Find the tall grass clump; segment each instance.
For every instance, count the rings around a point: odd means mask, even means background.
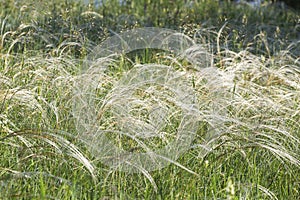
[[[102,6],[83,5],[78,1],[52,1],[37,5],[32,1],[0,1],[0,170],[0,199],[298,199],[300,195],[300,134],[300,89],[299,12],[267,3],[256,9],[223,1],[194,1],[190,4],[183,0],[154,2],[133,0],[120,4],[116,1],[105,1]],[[112,55],[92,60],[86,59],[101,41],[130,29],[145,26],[171,28],[185,34],[195,45],[180,56],[169,52],[148,49],[124,54],[119,57]],[[144,160],[155,158],[166,165],[156,170],[140,165],[137,154],[152,152],[162,157],[148,157]],[[172,157],[162,153],[164,148],[176,149],[176,138],[189,142],[178,147],[187,150]],[[112,156],[124,155],[120,159],[127,162],[125,166],[136,171],[129,173],[119,165],[108,165]],[[86,130],[102,131],[109,142],[104,145],[101,136],[89,138]],[[81,106],[79,115],[74,110],[74,101]],[[112,145],[118,147],[114,154],[108,151]],[[203,63],[202,54],[209,55],[209,59]],[[85,119],[87,123],[79,124],[80,119]],[[182,139],[175,134],[183,132]]]
[[[64,198],[63,187],[73,187],[60,170],[72,167],[81,169],[86,167],[86,173],[93,181],[95,173],[94,168],[78,147],[77,145],[70,142],[75,138],[66,130],[73,125],[71,124],[68,103],[72,89],[73,75],[78,67],[74,59],[67,56],[55,57],[47,57],[42,54],[38,55],[32,55],[32,51],[23,54],[19,53],[15,54],[9,53],[3,56],[1,63],[1,85],[0,89],[1,111],[1,140],[1,168],[1,198],[38,198],[42,195],[41,186],[45,187],[45,191],[49,187],[55,187],[58,182],[61,187],[61,192],[62,198]],[[20,191],[32,188],[39,192],[24,194]],[[46,185],[42,185],[40,178],[44,180]],[[73,164],[68,160],[73,158]],[[48,198],[52,196],[44,196]]]

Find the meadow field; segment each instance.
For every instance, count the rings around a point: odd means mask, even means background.
[[[131,0],[120,4],[118,0],[105,1],[101,6],[68,0],[36,1],[0,0],[0,199],[197,199],[260,199],[299,200],[300,193],[300,11],[277,4],[265,2],[258,9],[227,1],[205,0],[190,1],[182,0]],[[152,27],[176,31],[193,43],[193,47],[182,56],[158,49],[137,50],[117,56],[107,54],[109,46],[98,46],[111,38],[118,37],[127,31],[147,27]],[[166,146],[171,148],[169,154],[160,155],[166,165],[156,169],[146,165],[140,165],[136,157],[126,157],[125,153],[157,153]],[[114,159],[109,144],[118,147],[126,159],[126,165],[135,171],[128,172],[119,165],[108,166],[109,159]],[[181,148],[185,150],[169,157],[170,153]],[[177,143],[180,139],[190,141],[185,144]],[[97,57],[103,49],[102,57]]]

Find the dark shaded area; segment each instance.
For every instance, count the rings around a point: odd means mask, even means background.
[[[298,0],[282,0],[282,2],[283,2],[288,6],[295,9],[300,9],[300,1]]]

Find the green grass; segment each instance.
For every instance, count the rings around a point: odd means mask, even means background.
[[[77,2],[61,1],[42,2],[35,7],[33,1],[0,1],[0,169],[0,199],[295,199],[299,199],[300,193],[300,91],[300,12],[265,4],[260,9],[254,10],[249,7],[211,0],[199,0],[191,7],[187,6],[183,0],[167,1],[159,1],[149,4],[147,0],[132,0],[130,4],[120,5],[115,1],[109,1],[102,7],[85,6]],[[132,52],[110,62],[109,70],[102,74],[106,79],[97,80],[102,84],[97,94],[98,103],[110,100],[107,96],[126,73],[136,65],[149,69],[154,66],[146,63],[154,63],[158,66],[170,65],[175,70],[184,74],[188,84],[193,88],[197,101],[197,115],[194,120],[200,125],[193,133],[195,137],[189,150],[163,169],[130,174],[104,165],[85,143],[76,128],[77,118],[73,114],[74,99],[78,98],[74,93],[74,88],[83,77],[80,72],[84,67],[84,59],[99,44],[114,33],[145,26],[150,26],[170,28],[188,35],[213,55],[212,64],[217,68],[205,68],[198,70],[189,70],[190,63],[167,52],[157,50]],[[112,142],[132,151],[143,151],[136,137],[129,138],[122,135],[109,135]],[[101,117],[100,121],[105,129],[119,130],[114,125],[114,110],[107,110]],[[143,140],[142,143],[150,148],[156,148],[172,142],[174,136],[165,134],[160,140]],[[173,100],[170,95],[159,87],[155,87],[163,106],[173,105],[175,110],[177,101]],[[176,132],[182,112],[167,120],[166,133]],[[136,96],[146,98],[148,94],[138,91]],[[146,119],[152,119],[137,110],[137,115]],[[190,56],[197,58],[197,52],[191,52]],[[120,94],[116,98],[127,99]],[[36,10],[47,5],[43,11]]]

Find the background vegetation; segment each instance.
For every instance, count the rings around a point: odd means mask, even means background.
[[[78,1],[57,0],[49,1],[34,1],[0,0],[0,159],[0,199],[299,199],[300,193],[300,103],[300,16],[298,11],[275,4],[264,3],[260,8],[254,9],[245,5],[237,5],[227,1],[199,0],[192,3],[182,0],[160,0],[152,2],[145,0],[132,0],[121,4],[116,0],[108,1],[101,6],[84,5]],[[79,76],[83,61],[93,48],[108,37],[125,30],[146,26],[163,27],[173,29],[188,35],[214,55],[213,65],[217,67],[219,78],[205,77],[195,77],[195,90],[200,102],[199,106],[209,117],[205,119],[190,150],[180,157],[177,164],[172,164],[164,169],[142,174],[128,174],[102,165],[86,148],[84,144],[78,137],[72,110],[73,86]],[[127,62],[115,70],[116,74],[122,72],[131,62]],[[218,134],[210,135],[209,128],[218,129]],[[212,116],[212,110],[218,110],[219,116]],[[154,57],[152,61],[160,62],[158,57]]]

